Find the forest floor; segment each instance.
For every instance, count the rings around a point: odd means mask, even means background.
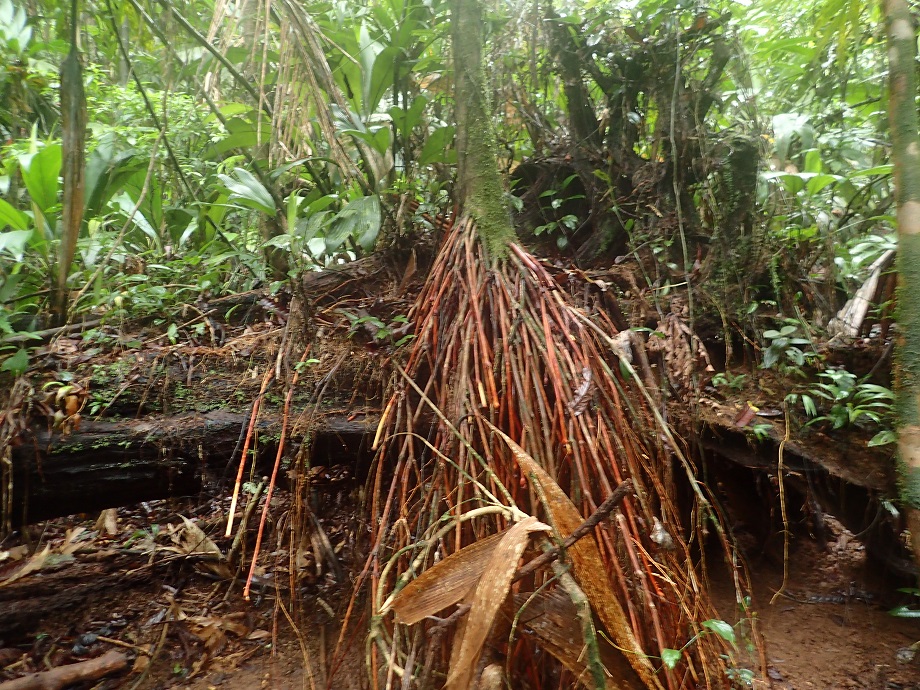
[[[134,553],[135,559],[101,577],[88,572],[66,582],[73,596],[59,603],[56,612],[0,644],[0,680],[77,662],[113,649],[127,654],[132,670],[102,680],[93,688],[176,688],[238,690],[257,688],[327,688],[347,690],[369,687],[364,662],[364,640],[360,632],[335,670],[329,664],[351,588],[322,575],[300,590],[301,610],[292,612],[299,626],[295,634],[270,582],[279,582],[286,601],[287,550],[270,547],[250,602],[243,601],[240,580],[219,579],[212,563],[186,550],[182,515],[193,515],[218,549],[230,548],[214,515],[223,508],[224,499],[198,503],[184,499],[154,502],[119,510],[113,536],[105,536],[105,527],[81,515],[49,521],[30,536],[49,545],[58,559],[47,559],[15,584],[39,592],[43,580],[51,580],[86,562],[98,562],[118,551]],[[920,656],[910,650],[920,639],[920,621],[893,617],[887,611],[900,595],[869,560],[859,541],[831,518],[827,550],[803,535],[793,544],[785,588],[778,597],[784,577],[782,559],[772,554],[751,560],[753,603],[767,646],[769,675],[775,689],[863,688],[873,690],[920,688]],[[345,557],[354,526],[348,524],[348,500],[322,520],[324,528]],[[713,574],[713,594],[726,621],[735,607],[730,582]],[[8,555],[0,567],[0,579],[23,567]],[[281,491],[275,514],[282,514],[291,497]],[[11,539],[2,545],[4,554],[16,554],[19,543]],[[79,580],[96,578],[98,586],[78,590]],[[351,561],[349,581],[361,566]],[[0,608],[9,589],[0,587]],[[146,576],[138,579],[136,573],[146,568]]]
[[[182,331],[178,343],[164,341],[164,323],[133,330],[110,327],[87,337],[59,338],[37,351],[28,394],[5,405],[35,435],[14,450],[14,459],[35,474],[16,476],[30,510],[57,510],[34,520],[92,507],[62,508],[95,497],[133,504],[97,521],[97,513],[41,521],[0,541],[0,682],[52,668],[63,668],[112,650],[125,653],[129,669],[96,682],[95,689],[325,688],[347,690],[368,688],[361,604],[344,654],[332,661],[354,579],[364,563],[360,553],[360,497],[386,379],[382,362],[391,356],[412,302],[405,275],[355,263],[351,278],[311,287],[311,294],[327,295],[310,317],[321,333],[322,352],[313,352],[293,397],[287,457],[295,458],[304,439],[312,441],[310,511],[297,511],[298,500],[286,491],[298,478],[282,470],[280,487],[272,501],[250,602],[241,595],[246,573],[223,562],[234,540],[223,535],[240,442],[263,376],[281,361],[291,370],[303,344],[286,340],[287,305],[266,304],[267,299],[221,304],[200,334]],[[808,538],[803,496],[823,490],[863,518],[869,496],[890,495],[890,455],[853,433],[832,433],[813,425],[790,439],[777,413],[788,383],[751,365],[745,389],[708,388],[685,428],[707,425],[700,447],[724,460],[712,485],[727,505],[740,540],[747,546],[755,609],[767,645],[769,678],[775,688],[920,688],[920,654],[910,650],[920,639],[920,619],[894,618],[887,611],[899,603],[920,607],[919,599],[897,591],[903,584],[881,577],[884,569],[840,523],[827,519],[821,546]],[[791,523],[795,532],[785,583],[776,507],[769,502],[780,441],[791,464],[786,476],[802,512]],[[282,425],[284,389],[277,386],[266,393],[260,419],[259,474],[271,465]],[[827,354],[860,375],[879,366],[881,343]],[[732,621],[737,611],[728,577],[711,572],[713,593],[724,620]],[[260,510],[255,510],[237,562],[248,565]],[[139,496],[194,494],[202,484],[209,487],[195,498],[138,502]],[[229,313],[241,305],[257,314],[244,323],[230,322]],[[317,522],[304,530],[291,515],[315,514]],[[746,427],[756,423],[765,439],[755,445]],[[326,541],[290,539],[291,535],[324,534]],[[198,482],[178,486],[184,471]],[[219,414],[233,418],[218,430]],[[336,467],[351,470],[343,477],[333,476]],[[644,324],[641,313],[628,321]]]

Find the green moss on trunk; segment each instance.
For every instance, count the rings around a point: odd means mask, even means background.
[[[476,0],[452,0],[452,35],[454,59],[457,130],[459,203],[462,209],[476,220],[478,232],[493,258],[502,258],[515,237],[509,209],[505,199],[504,188],[497,166],[497,143],[490,116],[491,108],[486,92],[482,60],[482,28],[480,3]]]

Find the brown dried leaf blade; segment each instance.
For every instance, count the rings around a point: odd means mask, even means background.
[[[400,622],[411,625],[460,601],[474,588],[488,565],[495,549],[507,532],[507,530],[479,540],[456,552],[425,571],[417,578],[405,586],[394,599],[392,606]]]
[[[516,610],[527,604],[520,616],[520,623],[525,631],[538,641],[540,646],[561,662],[583,685],[591,687],[591,674],[585,661],[583,636],[576,609],[571,600],[564,592],[553,590],[538,592],[532,595],[528,593],[517,594],[513,598]],[[638,679],[633,683],[622,679],[634,678],[635,674],[624,657],[602,636],[598,636],[599,651],[607,677],[606,688],[610,690],[631,690],[642,686]]]
[[[501,540],[495,548],[472,597],[471,608],[459,645],[459,650],[452,654],[451,665],[445,690],[467,690],[471,685],[479,656],[496,616],[507,597],[522,554],[529,540],[530,533],[536,531],[548,531],[549,527],[530,515],[505,532]]]
[[[575,575],[592,607],[618,647],[622,650],[632,667],[647,687],[657,688],[661,686],[647,657],[636,639],[628,619],[611,586],[595,539],[589,534],[567,550],[572,559]],[[490,424],[491,428],[507,443],[525,475],[534,478],[539,484],[547,499],[547,508],[556,529],[563,537],[571,534],[584,520],[577,508],[547,472],[515,442],[499,429]]]

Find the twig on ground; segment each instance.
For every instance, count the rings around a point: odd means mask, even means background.
[[[128,666],[128,659],[126,655],[112,649],[99,657],[76,663],[57,667],[47,671],[34,673],[9,681],[0,684],[0,690],[59,690],[77,683],[97,680],[106,676],[125,670]]]

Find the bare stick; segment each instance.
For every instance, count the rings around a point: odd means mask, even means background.
[[[633,491],[633,484],[631,479],[627,479],[619,484],[610,496],[580,525],[565,540],[561,546],[556,546],[530,561],[520,568],[514,577],[514,581],[518,581],[539,568],[549,564],[557,559],[563,552],[589,533],[609,515],[617,505],[621,503],[627,495]]]
[[[232,533],[233,522],[243,476],[246,464],[247,454],[252,437],[261,402],[264,396],[269,383],[273,376],[273,371],[269,367],[264,375],[259,394],[253,404],[252,410],[246,437],[243,448],[237,475],[232,496],[227,522],[225,537],[229,537]]]
[[[126,654],[112,650],[99,657],[76,663],[54,668],[50,670],[31,674],[9,681],[0,684],[0,690],[59,690],[77,683],[97,680],[106,676],[125,670],[128,666],[128,659]]]

